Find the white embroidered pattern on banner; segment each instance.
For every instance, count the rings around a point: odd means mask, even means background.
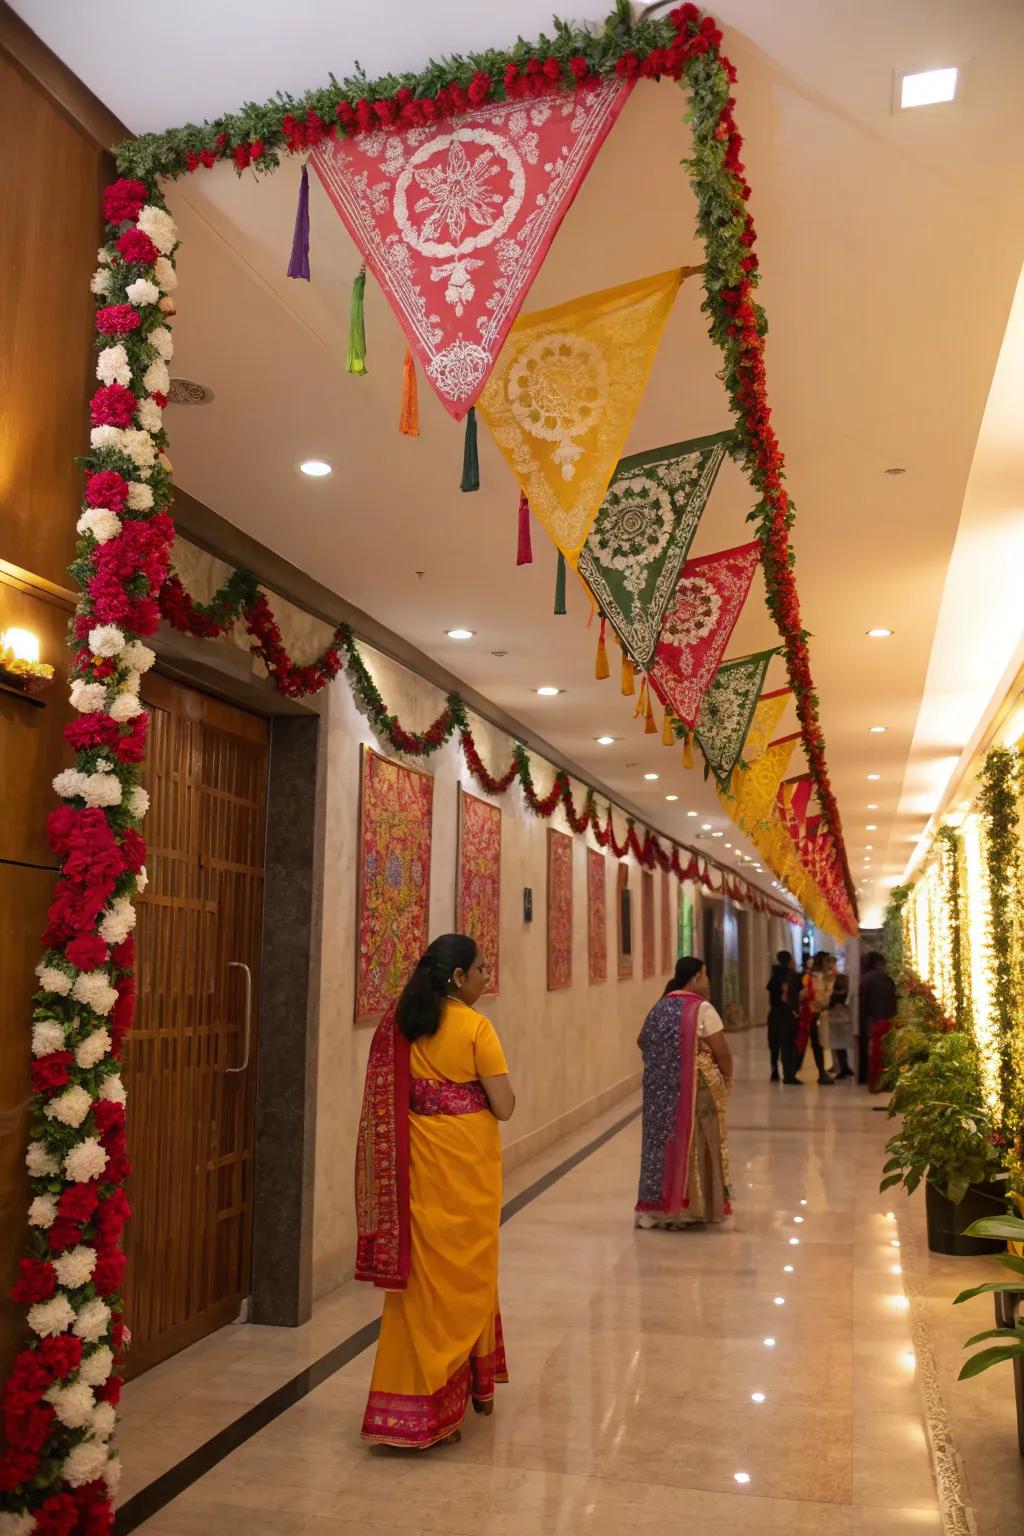
[[[459,419],[476,400],[563,217],[630,91],[630,83],[601,81],[568,94],[558,93],[530,102],[500,102],[473,109],[450,124],[408,129],[381,128],[351,139],[327,140],[312,153],[314,167],[369,267],[386,294],[444,406]],[[570,479],[578,452],[573,438],[586,424],[566,421],[552,404],[559,392],[547,369],[542,416],[557,418],[546,434],[565,475]]]

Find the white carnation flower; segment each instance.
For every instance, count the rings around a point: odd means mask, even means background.
[[[56,1336],[64,1332],[75,1320],[75,1311],[65,1295],[59,1293],[46,1301],[36,1304],[29,1309],[27,1318],[30,1328],[41,1337]]]
[[[126,450],[124,441],[125,433],[123,429],[107,424],[92,427],[90,434],[90,442],[93,449],[98,451],[109,449],[120,452]]]
[[[124,346],[119,343],[102,348],[98,355],[96,370],[96,376],[105,385],[116,383],[126,387],[131,383],[132,375],[127,352]]]
[[[43,1020],[33,1025],[32,1038],[32,1052],[37,1058],[52,1054],[64,1048],[65,1036],[63,1026],[56,1020]]]
[[[109,708],[109,714],[116,721],[125,722],[144,712],[143,707],[136,692],[131,687],[127,687],[116,695]]]
[[[148,873],[145,865],[142,865],[136,876],[136,892],[141,895],[148,886]]]
[[[88,1301],[79,1309],[74,1326],[74,1333],[86,1343],[96,1343],[104,1336],[108,1328],[111,1315],[110,1308],[99,1297]]]
[[[30,1536],[37,1530],[34,1512],[27,1511],[18,1513],[14,1512],[0,1512],[0,1536]]]
[[[73,1488],[82,1487],[103,1477],[107,1461],[107,1451],[104,1443],[93,1440],[87,1440],[74,1446],[62,1464],[61,1472],[64,1480]]]
[[[77,531],[83,535],[89,533],[101,544],[117,536],[121,531],[121,520],[112,510],[104,508],[95,508],[83,512],[77,523]],[[129,503],[131,506],[131,486],[129,486]]]
[[[130,303],[137,307],[156,304],[160,296],[160,290],[154,283],[145,278],[140,277],[136,279],[126,287],[126,295]]]
[[[154,278],[164,293],[169,294],[175,291],[179,281],[173,264],[165,257],[159,257],[153,267]]]
[[[176,310],[174,301],[170,296],[165,296],[160,299],[158,307],[161,312],[166,316],[172,316],[176,314]]]
[[[69,696],[72,707],[80,713],[90,713],[104,711],[106,697],[106,685],[100,682],[89,682],[77,677],[71,683]]]
[[[106,1167],[108,1159],[106,1152],[97,1137],[87,1137],[70,1150],[64,1159],[65,1173],[70,1180],[77,1183],[85,1183],[100,1175]]]
[[[90,1386],[95,1387],[101,1386],[109,1377],[113,1369],[114,1357],[110,1347],[101,1344],[97,1349],[83,1357],[79,1372],[79,1378]]]
[[[39,979],[41,989],[65,997],[71,990],[73,984],[72,979],[64,971],[41,962],[36,968],[36,974]],[[36,1054],[48,1054],[48,1051],[36,1051]],[[61,1029],[61,1045],[63,1044],[63,1033]],[[60,1045],[49,1049],[60,1049]],[[38,1025],[36,1029],[41,1029],[43,1025]],[[59,1024],[55,1028],[60,1029]]]
[[[94,1409],[96,1405],[94,1395],[89,1386],[81,1382],[76,1382],[68,1386],[55,1384],[46,1390],[44,1397],[53,1406],[59,1422],[69,1429],[76,1430],[91,1425]]]
[[[55,776],[52,782],[53,787],[57,794],[66,799],[84,796],[86,784],[89,776],[76,769],[65,769]]]
[[[137,675],[148,671],[155,664],[156,656],[153,650],[139,641],[133,641],[124,647],[120,658],[123,663],[134,670]]]
[[[100,1089],[99,1097],[106,1101],[123,1104],[126,1102],[126,1094],[123,1082],[119,1074],[115,1073],[105,1077]]]
[[[97,1260],[96,1250],[89,1246],[81,1244],[66,1251],[53,1260],[59,1284],[69,1290],[77,1289],[88,1283],[94,1272]]]
[[[116,1411],[112,1403],[100,1402],[95,1407],[92,1418],[92,1433],[98,1439],[107,1441],[114,1430],[116,1422]]]
[[[97,296],[106,296],[111,285],[112,275],[109,269],[101,268],[94,273],[90,281],[90,287],[93,294]]]
[[[153,205],[146,205],[140,210],[137,220],[138,228],[148,235],[161,253],[166,257],[171,254],[177,242],[177,230],[173,219],[166,211]]]
[[[31,1141],[28,1146],[25,1159],[28,1172],[31,1177],[38,1178],[49,1176],[57,1173],[59,1169],[59,1164],[40,1141]]]
[[[117,991],[110,983],[106,972],[101,969],[90,972],[80,973],[73,986],[72,993],[75,999],[96,1013],[104,1016],[109,1013],[117,998]]]
[[[81,1125],[89,1113],[92,1105],[92,1097],[86,1089],[77,1084],[73,1084],[47,1102],[43,1111],[48,1119],[56,1120],[74,1129]]]
[[[47,1195],[34,1197],[29,1207],[28,1220],[30,1225],[43,1229],[48,1229],[57,1218],[57,1205],[54,1197]]]
[[[127,501],[128,507],[137,511],[142,511],[152,509],[154,502],[154,494],[151,487],[141,482],[128,481]]]
[[[89,1070],[99,1062],[112,1049],[112,1040],[107,1030],[102,1027],[93,1031],[82,1040],[75,1049],[76,1064],[83,1070]]]
[[[170,374],[166,363],[160,358],[150,364],[143,377],[143,383],[146,390],[152,393],[168,394],[170,387]]]
[[[116,806],[122,802],[122,786],[117,776],[113,773],[99,772],[82,776],[85,780],[85,785],[81,793],[89,806],[100,807]]]
[[[107,1468],[104,1474],[110,1496],[115,1497],[120,1487],[122,1476],[122,1465],[121,1458],[115,1454],[108,1459]]]
[[[165,362],[169,362],[173,355],[174,347],[172,334],[169,328],[165,326],[157,326],[149,333],[147,340]]]
[[[106,910],[99,925],[99,932],[106,942],[112,945],[120,944],[136,926],[136,913],[129,896],[116,897]]]
[[[117,655],[122,651],[126,643],[126,638],[122,630],[115,625],[100,625],[95,627],[89,632],[88,639],[89,647],[93,654],[107,658]]]
[[[147,397],[140,402],[136,413],[139,424],[149,433],[158,433],[162,428],[162,412],[158,404],[152,399]]]
[[[111,249],[105,245],[99,248],[97,255],[97,261],[100,266],[109,265],[113,259],[113,255]]]
[[[150,799],[148,792],[141,786],[134,786],[129,793],[127,803],[131,815],[140,820],[144,818],[149,809]]]
[[[156,460],[157,452],[149,432],[141,429],[123,429],[123,450],[132,460],[140,471],[151,469]]]

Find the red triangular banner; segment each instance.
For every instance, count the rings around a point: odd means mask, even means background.
[[[531,99],[496,102],[473,108],[455,119],[406,129],[385,127],[353,137],[323,141],[312,153],[313,166],[366,263],[389,300],[411,346],[446,410],[460,420],[474,404],[561,222],[631,90],[632,81],[592,81],[574,90]]]
[[[695,725],[703,697],[714,678],[750,588],[760,555],[759,543],[752,543],[687,561],[679,575],[674,598],[664,620],[650,676],[659,697],[688,729]]]

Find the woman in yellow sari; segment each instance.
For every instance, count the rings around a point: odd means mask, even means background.
[[[499,1120],[510,1119],[515,1103],[503,1051],[492,1024],[473,1007],[488,980],[488,967],[473,938],[446,934],[429,945],[395,1006],[378,1026],[370,1051],[357,1154],[356,1193],[359,1240],[356,1276],[388,1291],[362,1435],[374,1443],[418,1449],[457,1439],[470,1398],[479,1413],[493,1412],[494,1384],[508,1381],[498,1301],[498,1241],[502,1186]]]

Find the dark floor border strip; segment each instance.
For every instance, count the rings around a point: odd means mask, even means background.
[[[114,1536],[129,1536],[230,1455],[375,1343],[380,1332],[380,1320],[373,1320],[347,1338],[212,1437],[161,1476],[132,1496],[117,1512]],[[503,1205],[500,1223],[505,1224],[629,1126],[641,1114],[638,1106]]]

